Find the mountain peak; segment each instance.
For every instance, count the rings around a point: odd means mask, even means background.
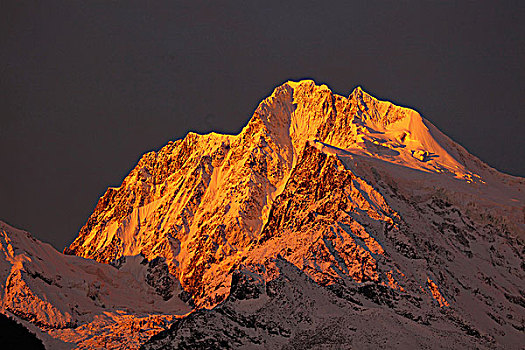
[[[349,98],[351,98],[351,96],[363,96],[361,95],[365,94],[369,95],[362,89],[363,88],[359,85],[355,87],[351,93],[350,92]]]
[[[304,80],[294,81],[290,80],[281,85],[287,85],[293,88],[294,89],[299,88],[302,86],[315,87],[323,89],[329,89],[327,85],[323,84],[322,85],[318,85],[314,80],[310,79],[302,79]]]
[[[219,272],[211,268],[218,261],[226,261],[247,248],[258,239],[270,215],[275,200],[282,192],[306,152],[317,151],[343,160],[338,167],[354,163],[355,157],[460,180],[470,182],[481,181],[480,177],[467,168],[468,153],[443,135],[415,111],[376,99],[357,86],[348,98],[334,93],[325,85],[317,85],[312,79],[296,82],[287,82],[276,88],[271,95],[260,103],[249,122],[239,135],[222,135],[214,133],[206,135],[189,134],[185,139],[170,143],[159,151],[146,154],[117,190],[111,189],[101,198],[93,214],[66,252],[106,262],[128,255],[144,254],[149,260],[161,255],[165,258],[172,273],[180,279],[183,287],[201,302],[210,302],[211,298],[201,299],[213,287],[199,281],[211,279]]]
[[[314,80],[308,79],[297,81],[288,81],[275,89],[271,97],[275,97],[279,95],[278,93],[287,87],[292,88],[291,95],[292,93],[294,103],[301,102],[307,102],[311,107],[315,99],[316,95],[322,95],[331,96],[345,103],[354,105],[358,107],[357,116],[366,119],[378,124],[385,126],[404,118],[408,115],[416,112],[408,108],[398,106],[388,101],[382,101],[365,91],[360,85],[356,86],[347,98],[335,93],[325,84],[318,85]],[[308,115],[308,113],[297,115],[303,117]],[[351,118],[356,116],[351,114]],[[325,101],[316,101],[320,103]]]
[[[348,98],[332,92],[328,87],[310,80],[284,83],[259,104],[248,124],[238,135],[188,133],[184,139],[171,142],[158,151],[146,153],[118,188],[109,188],[71,246],[65,252],[107,264],[63,255],[0,222],[0,276],[4,282],[2,307],[25,320],[52,330],[48,334],[84,348],[113,347],[123,339],[126,349],[176,322],[145,348],[210,347],[298,348],[312,334],[312,346],[340,344],[326,338],[328,333],[343,334],[358,348],[385,346],[373,343],[380,331],[391,330],[385,337],[411,337],[401,349],[417,343],[446,344],[445,348],[497,348],[496,342],[506,345],[522,343],[523,268],[523,243],[517,238],[524,230],[525,182],[490,170],[413,110],[376,99],[357,86]]]

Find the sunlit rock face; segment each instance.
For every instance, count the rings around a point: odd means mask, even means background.
[[[64,299],[50,299],[46,280],[51,273],[33,259],[14,258],[7,243],[3,246],[12,271],[5,276],[4,307],[35,324],[45,321],[54,337],[89,346],[108,340],[112,331],[150,321],[148,337],[165,329],[146,343],[145,335],[123,333],[129,347],[159,348],[314,347],[324,345],[335,348],[389,347],[406,349],[409,345],[476,348],[518,348],[524,328],[524,286],[525,179],[503,175],[474,157],[413,110],[375,99],[358,87],[346,98],[310,81],[284,83],[263,100],[240,135],[191,134],[143,156],[119,188],[108,189],[66,254],[52,253],[55,260],[72,265],[78,283],[66,285],[65,290],[74,287],[84,306],[82,318],[71,304],[64,308]],[[132,275],[138,299],[154,296],[153,304],[129,304],[124,315],[119,311],[127,302],[107,296]],[[16,306],[33,304],[35,319],[20,313],[29,308]],[[96,318],[85,316],[87,311],[101,316]],[[102,313],[110,302],[112,312]],[[88,341],[88,332],[98,336]],[[30,256],[41,256],[32,248]],[[96,285],[99,274],[105,281]],[[118,320],[108,329],[109,320]]]

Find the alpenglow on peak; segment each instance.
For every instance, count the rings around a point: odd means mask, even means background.
[[[145,154],[119,187],[108,189],[75,240],[64,252],[104,262],[110,262],[123,256],[141,254],[150,259],[160,256],[166,259],[170,270],[197,299],[207,294],[207,288],[217,287],[200,282],[212,278],[217,272],[215,262],[222,261],[226,264],[258,239],[269,216],[274,201],[281,193],[306,149],[311,148],[340,158],[356,156],[377,160],[427,173],[439,174],[466,182],[483,182],[478,172],[480,162],[444,135],[415,111],[376,99],[357,87],[348,98],[334,93],[325,85],[318,86],[311,80],[285,83],[275,89],[272,94],[260,103],[249,122],[238,135],[223,135],[215,133],[204,135],[190,133],[183,139],[171,142],[160,150]]]
[[[525,180],[492,169],[458,145],[414,110],[378,100],[358,87],[347,98],[309,80],[283,83],[261,102],[239,135],[189,133],[182,139],[170,142],[160,150],[144,154],[119,187],[109,187],[73,243],[63,253],[0,221],[2,308],[41,332],[50,348],[72,344],[80,348],[288,348],[330,346],[341,348],[375,348],[387,346],[402,349],[435,344],[441,348],[519,348],[523,342],[523,272]]]

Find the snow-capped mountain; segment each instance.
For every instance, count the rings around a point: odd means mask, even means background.
[[[499,173],[473,156],[413,110],[375,99],[358,87],[346,98],[310,81],[284,83],[259,105],[249,122],[239,135],[191,134],[156,151],[145,154],[119,188],[109,188],[71,246],[65,249],[66,256],[4,224],[2,245],[5,257],[3,309],[45,330],[52,338],[73,342],[81,346],[96,346],[116,332],[133,347],[143,343],[144,348],[306,348],[415,347],[518,348],[524,343],[525,303],[524,286],[525,180]],[[132,322],[140,325],[144,318],[159,320],[143,335],[117,331]],[[159,332],[145,344],[145,338]]]
[[[127,257],[120,260],[118,264],[110,265],[74,256],[68,256],[56,251],[51,245],[40,242],[27,233],[0,222],[0,278],[2,282],[2,310],[9,315],[17,317],[33,330],[40,330],[39,335],[47,346],[52,349],[77,347],[89,349],[104,344],[106,348],[118,348],[124,345],[129,348],[136,348],[151,336],[166,328],[176,318],[189,312],[191,308],[177,297],[181,287],[167,272],[167,266],[160,258],[149,262],[141,256]],[[166,283],[168,277],[172,283]]]

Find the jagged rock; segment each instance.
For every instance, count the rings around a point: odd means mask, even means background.
[[[146,277],[146,283],[155,288],[156,293],[161,296],[165,300],[169,300],[173,295],[176,283],[173,279],[173,276],[170,274],[168,266],[165,262],[165,258],[161,257],[157,257],[152,260],[148,263],[148,271]]]
[[[255,299],[259,297],[264,291],[265,287],[265,282],[261,277],[246,270],[237,270],[232,274],[232,278],[229,297],[241,300]]]

